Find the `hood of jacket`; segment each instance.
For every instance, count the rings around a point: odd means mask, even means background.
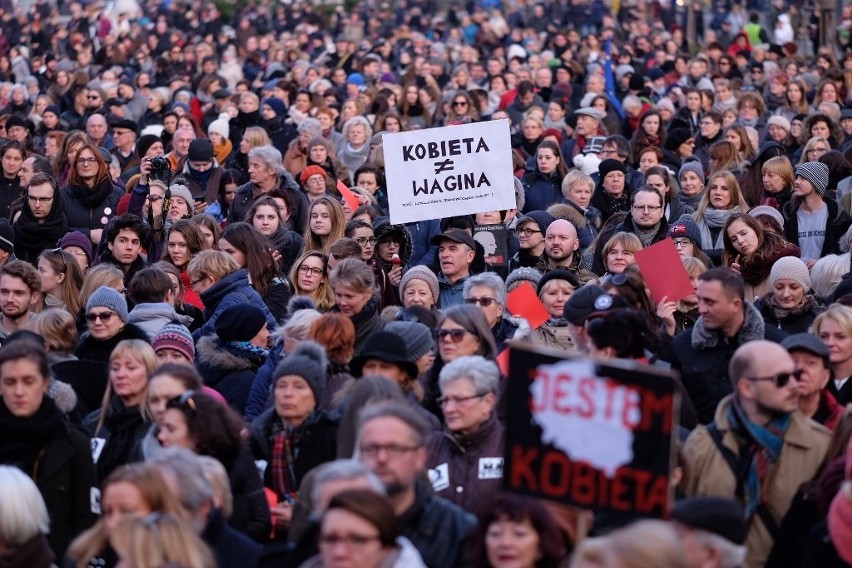
[[[178,314],[170,304],[163,302],[159,303],[146,303],[136,304],[132,310],[128,313],[128,322],[143,326],[146,322],[150,322],[165,319],[169,321],[176,321],[187,326],[192,323],[192,318],[188,316]]]
[[[757,308],[750,302],[744,302],[744,321],[738,333],[737,338],[739,345],[742,345],[749,341],[764,339],[765,324],[763,318]],[[691,331],[691,341],[693,348],[699,351],[716,348],[722,339],[722,334],[713,330],[709,330],[705,327],[703,317],[699,317]]]
[[[47,393],[50,398],[52,398],[57,408],[64,414],[68,414],[76,407],[78,399],[76,393],[71,385],[61,381],[51,378]]]
[[[248,273],[246,269],[241,269],[231,274],[227,275],[209,289],[203,292],[200,296],[205,307],[212,313],[219,304],[224,298],[224,297],[238,289],[249,286]]]
[[[374,236],[378,242],[384,237],[391,233],[397,233],[401,234],[402,238],[399,255],[401,260],[401,265],[406,266],[410,259],[412,251],[412,241],[411,234],[405,226],[401,225],[391,225],[389,217],[379,217],[373,222]],[[376,252],[376,257],[378,260],[378,252]],[[378,251],[378,245],[375,250]]]

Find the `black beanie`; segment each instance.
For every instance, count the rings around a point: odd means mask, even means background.
[[[247,304],[242,304],[225,309],[218,317],[215,323],[215,332],[220,339],[225,342],[231,342],[250,341],[267,324],[265,314],[257,307]]]
[[[147,134],[142,136],[137,140],[136,144],[137,152],[140,157],[145,156],[145,155],[153,144],[157,142],[161,142],[160,137],[152,134]]]
[[[599,165],[598,169],[601,181],[603,181],[608,174],[614,171],[620,171],[626,175],[627,171],[626,165],[617,159],[609,158],[602,161]]]

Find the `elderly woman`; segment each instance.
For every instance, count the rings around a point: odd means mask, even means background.
[[[564,305],[580,285],[577,279],[572,272],[564,270],[553,270],[544,275],[537,284],[537,294],[550,318],[531,333],[530,340],[535,344],[566,351],[573,351],[574,347],[564,315]]]
[[[298,137],[290,143],[283,159],[284,168],[295,177],[307,167],[308,163],[308,143],[314,138],[322,136],[322,127],[319,121],[314,118],[306,118],[298,125]]]
[[[276,536],[284,536],[292,516],[292,507],[304,475],[316,466],[336,458],[337,423],[319,406],[325,388],[327,360],[321,346],[313,342],[304,341],[275,368],[272,386],[273,406],[256,418],[251,425],[251,448],[256,460],[265,460],[268,464],[264,473],[264,485],[275,493],[279,504],[271,508]]]
[[[439,286],[437,278],[433,272],[424,266],[412,266],[405,273],[400,281],[399,288],[403,307],[407,308],[416,305],[422,306],[431,310],[436,310],[439,294]]]
[[[101,286],[89,297],[86,306],[86,319],[88,331],[83,334],[75,352],[76,357],[81,360],[107,362],[117,344],[124,340],[141,340],[147,343],[149,338],[146,332],[134,324],[128,322],[128,312],[126,300],[123,294],[107,286]]]
[[[9,343],[0,353],[0,464],[14,466],[33,480],[41,496],[34,489],[27,494],[16,491],[10,475],[0,475],[0,544],[0,566],[50,566],[50,562],[36,565],[32,559],[16,563],[16,551],[36,537],[43,541],[42,548],[46,548],[47,516],[44,506],[45,501],[51,511],[49,543],[57,557],[62,557],[72,538],[94,522],[90,507],[89,495],[96,482],[87,436],[69,424],[53,400],[47,394],[51,379],[46,354],[39,346],[27,341]],[[26,520],[37,511],[42,511],[42,530],[31,530],[37,523]],[[24,533],[24,527],[32,527]],[[32,498],[24,500],[25,494]]]
[[[529,333],[529,327],[525,320],[509,317],[505,311],[507,299],[507,293],[504,281],[495,273],[487,272],[470,277],[465,281],[463,289],[464,303],[477,306],[482,311],[492,332],[498,353],[506,348],[508,342],[513,339],[519,339]]]
[[[436,399],[444,414],[445,431],[433,435],[427,445],[429,475],[435,494],[455,503],[470,512],[478,515],[485,512],[502,487],[502,465],[504,429],[498,420],[495,412],[500,380],[500,371],[495,363],[480,356],[464,356],[456,359],[442,368],[439,377],[440,398]]]
[[[0,566],[26,566],[30,568],[53,568],[54,555],[49,545],[47,537],[50,527],[50,519],[46,505],[35,484],[18,468],[10,466],[0,466],[0,498],[5,505],[0,513],[0,542],[4,543],[0,555]]]
[[[338,158],[341,162],[348,170],[349,177],[354,180],[356,171],[367,159],[370,149],[369,141],[372,136],[372,130],[368,121],[362,116],[355,116],[346,121],[343,127],[342,132],[346,141],[340,147],[336,149]]]

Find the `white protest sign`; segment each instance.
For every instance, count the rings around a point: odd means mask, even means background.
[[[512,209],[516,207],[512,165],[509,119],[382,135],[390,217],[393,224],[399,224],[481,212]]]

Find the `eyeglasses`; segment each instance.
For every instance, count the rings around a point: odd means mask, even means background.
[[[86,315],[86,319],[88,323],[93,323],[99,320],[105,324],[109,322],[116,314],[112,312],[104,312],[102,313],[90,313]]]
[[[486,297],[479,298],[472,297],[464,299],[464,303],[474,305],[478,304],[485,308],[490,307],[493,303],[497,302],[496,298]]]
[[[608,156],[615,155],[617,154],[617,150],[603,148],[598,152],[599,156]]]
[[[464,397],[455,397],[457,396],[443,397],[443,396],[436,399],[437,404],[442,407],[452,403],[458,406],[470,400],[484,397],[487,393],[478,393],[473,395]]]
[[[148,196],[147,199],[150,202],[157,202],[164,199],[164,197],[159,195],[154,194]]]
[[[460,342],[468,331],[464,329],[448,329],[442,328],[435,331],[435,337],[439,340],[449,337],[452,342],[456,343]]]
[[[516,235],[521,236],[521,235],[529,237],[536,233],[542,233],[541,230],[526,228],[516,228],[515,231]]]
[[[762,377],[746,377],[747,380],[754,382],[770,381],[774,383],[777,388],[782,388],[787,385],[791,378],[800,381],[803,373],[802,369],[791,372],[783,372],[772,376]]]
[[[366,245],[374,245],[377,241],[377,239],[373,237],[361,237],[355,239],[359,246],[363,247]]]
[[[454,101],[452,104],[453,107],[464,107],[468,105],[469,104],[465,101]]]
[[[30,203],[39,204],[46,204],[50,202],[54,199],[53,196],[49,197],[37,197],[28,195],[27,198]]]
[[[87,99],[90,100],[94,100],[102,98],[98,95],[87,95]]]
[[[389,237],[384,237],[381,242],[381,244],[385,245],[396,246],[400,246],[401,244],[401,239],[398,237],[391,236]]]
[[[361,445],[359,449],[361,455],[367,457],[374,457],[378,456],[380,452],[384,451],[388,457],[395,458],[401,457],[422,447],[421,445],[411,446],[406,446],[394,444],[383,445],[373,444],[369,444],[367,445]]]
[[[76,163],[84,165],[89,164],[93,164],[97,162],[97,159],[93,157],[89,158],[77,158]]]
[[[324,271],[323,269],[319,268],[303,265],[298,268],[298,273],[305,275],[319,276],[323,275]]]
[[[640,205],[634,205],[632,208],[637,211],[649,212],[650,211],[656,211],[662,209],[662,206]]]
[[[190,286],[193,287],[200,282],[201,282],[206,279],[206,277],[202,277],[200,278],[195,280],[191,280],[190,282]]]
[[[676,248],[684,248],[691,245],[692,241],[689,239],[673,239],[673,242]]]
[[[347,535],[327,534],[322,534],[319,539],[319,548],[332,549],[342,543],[347,549],[362,548],[369,543],[380,539],[379,535],[370,536],[351,534]]]

